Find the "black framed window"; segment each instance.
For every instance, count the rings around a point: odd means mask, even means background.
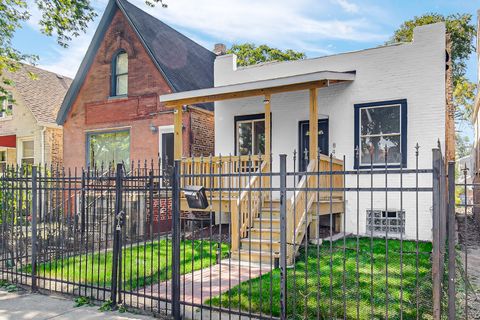
[[[355,159],[355,168],[370,168],[372,164],[375,167],[385,167],[385,163],[389,167],[395,167],[406,166],[407,154],[407,102],[405,98],[400,100],[396,100],[359,104],[355,104],[355,149],[358,149],[358,155]]]
[[[111,95],[114,96],[123,96],[128,94],[128,55],[125,51],[121,50],[112,58],[112,83],[111,88],[112,86]]]
[[[248,155],[265,154],[265,114],[253,114],[255,115],[235,116],[235,151],[236,155]]]

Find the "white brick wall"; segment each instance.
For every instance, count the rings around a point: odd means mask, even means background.
[[[339,158],[346,157],[346,169],[352,171],[354,160],[354,104],[407,98],[408,110],[407,164],[410,169],[415,165],[414,147],[417,142],[421,145],[419,163],[419,168],[431,168],[431,149],[437,146],[437,139],[444,146],[445,128],[445,25],[441,23],[415,28],[413,42],[330,56],[299,61],[272,63],[243,68],[236,68],[235,57],[231,55],[219,56],[215,63],[215,85],[218,86],[320,71],[356,71],[356,79],[351,83],[320,89],[318,99],[319,117],[329,117],[329,136],[330,152],[336,144],[335,155]],[[272,150],[274,158],[273,170],[278,170],[278,155],[284,153],[291,157],[293,150],[298,149],[298,121],[308,120],[308,91],[272,95],[271,101],[272,115]],[[223,101],[215,103],[215,149],[217,154],[234,154],[234,116],[264,112],[263,97],[244,99]],[[431,238],[431,194],[422,194],[419,203],[419,238],[426,240]],[[416,238],[416,211],[415,198],[405,193],[403,207],[406,211],[407,237]],[[347,194],[347,231],[356,231],[357,209],[356,194]],[[361,234],[365,232],[365,210],[370,207],[370,194],[363,193],[361,198],[359,210]],[[400,208],[399,194],[391,193],[388,200],[388,208]],[[374,208],[385,208],[385,194],[374,194]],[[431,186],[431,175],[422,175],[420,179],[420,185]],[[404,176],[404,185],[412,185],[414,177]],[[362,177],[361,184],[365,185],[370,182],[369,177]],[[383,177],[376,180],[375,185],[380,186],[385,182]],[[293,160],[288,160],[288,169],[293,171]],[[349,179],[346,183],[352,186],[356,179]],[[399,178],[391,176],[392,183]]]

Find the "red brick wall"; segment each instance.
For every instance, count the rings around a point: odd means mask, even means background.
[[[191,150],[191,155],[196,156],[204,156],[215,155],[214,150],[214,138],[215,134],[214,129],[214,117],[213,112],[206,111],[196,108],[191,108],[190,111],[191,126],[190,128]]]
[[[47,128],[45,132],[45,145],[46,161],[47,165],[59,166],[60,168],[63,164],[63,130],[60,128]]]
[[[159,151],[159,134],[151,131],[150,126],[173,125],[173,114],[151,114],[165,109],[159,102],[158,95],[172,91],[156,67],[134,32],[121,12],[117,10],[111,24],[106,32],[104,40],[95,56],[91,67],[64,124],[64,163],[66,167],[81,167],[86,165],[86,132],[96,130],[110,130],[120,128],[129,128],[131,137],[130,152],[132,160],[156,159]],[[111,78],[111,64],[112,56],[120,49],[124,49],[129,55],[129,85],[128,98],[109,98]],[[188,130],[190,124],[189,115],[185,112],[184,119],[184,155],[188,157],[190,148]]]

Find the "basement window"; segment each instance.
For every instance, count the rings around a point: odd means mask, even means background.
[[[367,232],[369,233],[373,231],[374,234],[384,234],[388,231],[389,234],[405,234],[405,210],[376,210],[367,210]]]

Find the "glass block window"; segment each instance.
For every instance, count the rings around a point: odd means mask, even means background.
[[[389,234],[405,234],[405,211],[395,210],[370,210],[370,208],[367,212],[367,233],[372,231],[377,234],[385,234],[387,230]]]

